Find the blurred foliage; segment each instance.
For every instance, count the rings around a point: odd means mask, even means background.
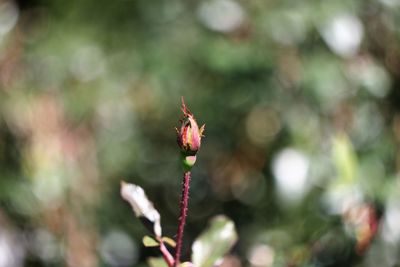
[[[193,173],[189,214],[184,243],[184,258],[189,261],[191,244],[204,228],[209,218],[222,213],[233,220],[238,230],[239,242],[219,266],[398,266],[400,262],[400,194],[398,143],[400,139],[400,0],[329,1],[325,0],[272,1],[210,0],[201,1],[157,0],[78,1],[0,0],[0,267],[39,266],[146,266],[145,258],[161,256],[155,251],[142,248],[141,239],[145,230],[118,194],[121,179],[143,186],[162,217],[163,235],[175,235],[180,189],[179,151],[173,127],[178,124],[180,96],[184,96],[199,123],[206,124],[205,137]]]
[[[235,228],[234,223],[227,218],[223,216],[219,216],[212,219],[208,228],[193,242],[192,249],[192,262],[194,266],[205,267],[212,267],[216,262],[220,261],[236,242],[237,240],[237,234]]]

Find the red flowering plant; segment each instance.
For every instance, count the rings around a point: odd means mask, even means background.
[[[235,243],[237,239],[237,235],[234,224],[231,220],[222,215],[217,216],[211,220],[209,227],[192,243],[192,250],[191,261],[181,263],[181,259],[182,243],[188,207],[191,170],[196,161],[196,157],[201,145],[205,125],[199,127],[194,116],[187,107],[182,96],[182,107],[183,117],[180,121],[180,127],[176,128],[178,145],[180,149],[184,173],[183,172],[182,191],[180,206],[180,215],[178,221],[177,232],[175,240],[162,235],[161,216],[147,197],[144,190],[138,185],[121,182],[121,194],[122,198],[129,202],[135,214],[144,224],[150,230],[151,236],[144,236],[143,241],[144,246],[149,247],[158,247],[162,258],[149,258],[148,262],[151,267],[165,267],[186,266],[207,267],[216,266]]]

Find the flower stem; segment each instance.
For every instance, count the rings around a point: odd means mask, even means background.
[[[191,175],[190,171],[186,171],[184,174],[182,185],[182,192],[180,206],[180,214],[178,227],[176,239],[176,246],[175,263],[175,267],[179,265],[180,261],[182,246],[183,236],[187,213],[188,206],[189,192],[189,187]]]
[[[164,243],[161,240],[160,245],[160,250],[165,261],[169,267],[171,267],[175,266],[174,258],[172,256],[169,252]]]

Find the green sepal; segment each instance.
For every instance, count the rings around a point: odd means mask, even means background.
[[[183,167],[185,171],[190,171],[194,165],[196,161],[196,155],[189,155],[189,156],[182,154],[182,161]]]

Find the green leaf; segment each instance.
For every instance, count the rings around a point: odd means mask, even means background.
[[[143,237],[142,242],[145,247],[155,247],[159,246],[159,244],[156,240],[151,237],[146,235],[146,236]]]
[[[172,239],[168,237],[162,237],[162,241],[172,247],[176,247],[176,242]]]
[[[152,267],[169,267],[167,263],[165,262],[163,258],[159,257],[161,258],[149,257],[147,260],[149,266]]]
[[[184,262],[180,264],[179,263],[179,267],[193,267],[194,266],[193,263],[189,262]]]
[[[355,153],[352,145],[348,137],[344,134],[338,134],[333,141],[333,158],[338,175],[337,184],[340,185],[348,185],[353,184],[356,180],[357,176],[358,166],[357,157]]]
[[[211,267],[227,253],[235,243],[238,237],[236,232],[234,223],[226,217],[221,215],[212,219],[209,226],[195,241],[192,246],[192,261],[195,267]]]

